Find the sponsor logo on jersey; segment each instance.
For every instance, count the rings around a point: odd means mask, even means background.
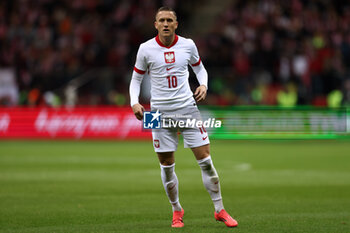
[[[174,63],[175,61],[175,55],[173,51],[171,52],[164,52],[164,56],[166,64],[167,63]]]
[[[161,112],[160,114],[158,109],[156,112],[152,111],[148,112],[144,112],[143,123],[143,128],[146,129],[160,129],[161,127]]]

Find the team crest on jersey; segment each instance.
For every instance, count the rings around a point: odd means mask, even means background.
[[[174,52],[164,52],[164,56],[166,64],[167,63],[174,63],[175,61],[175,56]]]
[[[160,146],[159,140],[155,139],[154,142],[154,144],[155,148],[159,148]]]

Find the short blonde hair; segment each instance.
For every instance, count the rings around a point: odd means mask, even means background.
[[[156,16],[155,14],[155,18],[159,12],[164,11],[168,11],[173,12],[174,15],[176,20],[177,20],[177,15],[175,11],[171,8],[166,6],[162,6],[164,7],[160,7],[157,11]]]

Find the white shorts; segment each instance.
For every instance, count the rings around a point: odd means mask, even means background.
[[[204,127],[199,128],[195,126],[193,127],[178,127],[155,129],[152,130],[153,144],[155,152],[171,152],[176,151],[178,144],[179,132],[181,133],[184,141],[184,148],[193,148],[205,145],[210,143],[209,140],[208,133]],[[176,120],[188,118],[190,115],[192,119],[201,119],[200,113],[197,106],[188,106],[190,107],[176,111],[171,111],[162,112],[162,119],[169,119]],[[186,116],[183,118],[180,116]]]

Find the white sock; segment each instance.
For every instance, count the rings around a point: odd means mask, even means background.
[[[212,163],[211,156],[208,157],[201,160],[197,160],[202,172],[202,177],[203,183],[209,194],[213,202],[215,210],[218,214],[224,208],[222,200],[220,187],[219,178],[215,168]]]
[[[178,192],[178,181],[177,177],[175,173],[175,163],[173,164],[168,166],[160,165],[161,169],[161,177],[163,185],[169,200],[172,206],[172,210],[175,211],[180,211],[183,209],[182,208],[179,201]]]

